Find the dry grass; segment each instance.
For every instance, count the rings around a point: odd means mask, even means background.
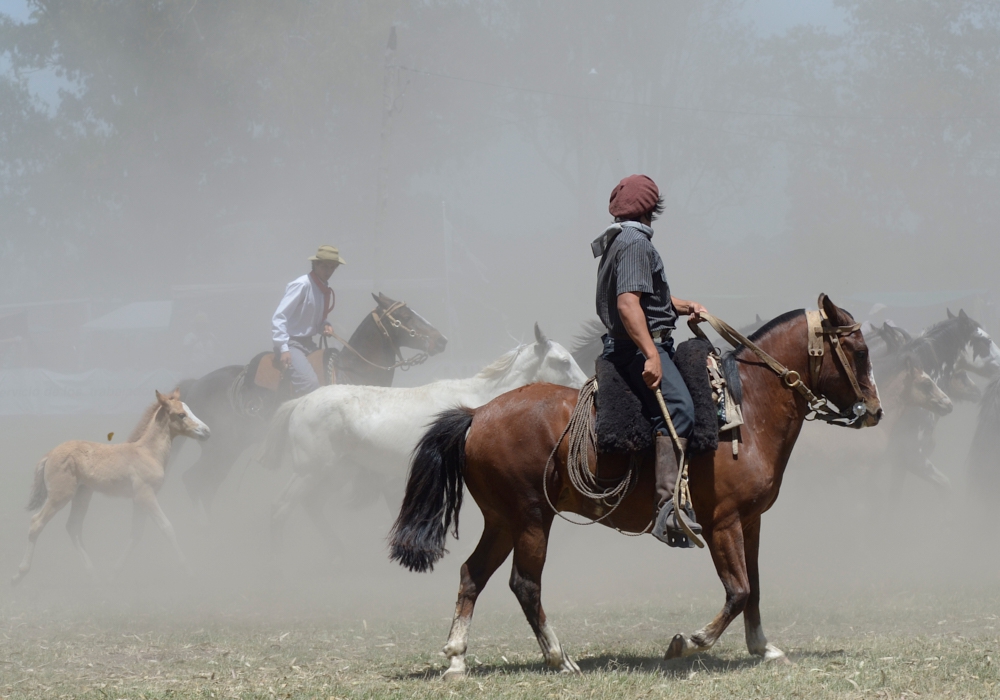
[[[129,614],[121,612],[69,613],[7,609],[0,623],[0,695],[6,698],[364,698],[434,698],[447,696],[497,698],[895,698],[914,697],[993,698],[1000,696],[998,593],[982,590],[931,594],[901,593],[772,602],[766,612],[770,639],[789,653],[792,665],[761,664],[746,654],[739,619],[712,653],[668,663],[659,661],[672,633],[701,626],[716,610],[714,596],[696,600],[680,616],[648,603],[617,603],[563,610],[554,621],[565,647],[580,663],[583,675],[569,676],[547,672],[525,621],[518,615],[485,612],[477,617],[470,641],[470,676],[454,684],[439,679],[445,660],[438,655],[449,625],[441,615],[405,613],[354,620],[346,611],[307,615],[257,615],[246,609],[203,617],[163,613]]]

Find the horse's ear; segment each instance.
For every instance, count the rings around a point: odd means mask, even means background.
[[[960,309],[959,314],[959,318],[964,321],[968,320],[969,318],[964,309]]]
[[[541,346],[548,345],[550,341],[547,337],[541,330],[537,322],[536,322],[534,326],[534,332],[537,343]]]
[[[915,374],[923,371],[918,363],[918,358],[912,354],[907,354],[904,359],[904,367],[909,374]]]
[[[818,300],[818,305],[825,313],[827,318],[835,325],[845,325],[843,315],[839,307],[835,304],[830,299],[825,293],[821,293]]]
[[[157,390],[154,390],[155,392],[156,397],[159,403],[164,404],[166,403],[167,399],[167,397],[162,394]]]
[[[756,313],[755,316],[755,323],[763,323],[763,319],[760,317],[759,313]]]
[[[379,294],[372,293],[372,296],[375,301],[380,307],[384,305],[383,298],[383,296],[381,292],[377,293]]]
[[[179,400],[181,395],[179,387],[176,387],[171,394],[170,394],[168,398],[172,400]]]
[[[956,318],[954,314],[951,312],[950,307],[946,309],[948,319],[952,319]]]

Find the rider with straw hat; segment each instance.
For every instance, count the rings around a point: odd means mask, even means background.
[[[694,409],[691,396],[672,359],[674,348],[671,336],[679,314],[698,316],[707,310],[700,304],[671,296],[662,260],[651,240],[653,233],[651,224],[663,210],[663,200],[654,182],[646,175],[633,175],[623,179],[611,193],[609,211],[617,223],[591,244],[595,257],[601,255],[597,285],[597,312],[608,332],[604,337],[603,357],[611,362],[642,402],[644,411],[655,429],[655,473],[657,512],[652,535],[671,546],[692,546],[678,521],[681,517],[695,535],[702,531],[690,509],[676,514],[672,500],[680,462],[654,391],[660,389],[683,450],[694,424]]]
[[[292,390],[295,396],[302,396],[320,387],[319,381],[308,359],[308,355],[318,349],[314,337],[318,335],[329,336],[334,332],[326,318],[335,306],[335,295],[328,282],[334,271],[345,262],[337,248],[329,245],[321,245],[314,256],[310,257],[312,271],[287,284],[285,293],[272,318],[272,335],[275,354],[279,356],[281,364],[290,375]]]

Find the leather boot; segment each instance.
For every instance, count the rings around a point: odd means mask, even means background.
[[[655,479],[657,502],[657,514],[652,532],[653,536],[672,547],[690,548],[695,546],[689,539],[678,521],[678,517],[683,519],[692,532],[697,535],[701,534],[702,530],[689,506],[683,509],[679,514],[674,511],[673,499],[679,468],[678,456],[672,439],[668,436],[657,435],[655,439]],[[687,440],[680,438],[681,448],[686,450]]]

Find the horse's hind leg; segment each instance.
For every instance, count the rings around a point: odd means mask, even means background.
[[[546,555],[548,531],[551,524],[551,516],[547,523],[535,524],[521,531],[517,536],[514,549],[514,558],[510,581],[510,586],[518,600],[535,634],[547,664],[564,672],[580,672],[579,666],[564,653],[553,629],[548,625],[541,601],[541,577]]]
[[[742,527],[738,519],[734,517],[731,525],[705,533],[717,572],[726,592],[726,599],[722,611],[705,627],[689,636],[678,634],[673,638],[665,654],[665,660],[683,657],[710,649],[733,620],[743,611],[750,597],[750,583],[748,577],[744,549],[744,540]]]
[[[784,652],[768,642],[762,628],[759,604],[760,600],[760,592],[758,558],[760,527],[760,519],[744,530],[744,548],[748,580],[750,588],[746,604],[743,612],[745,627],[745,633],[748,650],[751,654],[763,657],[765,661],[780,660],[788,661]]]
[[[95,583],[99,583],[99,579],[91,560],[83,544],[82,535],[83,522],[87,512],[94,490],[81,485],[77,490],[72,500],[70,512],[66,527],[73,544],[80,555],[87,570]]]
[[[509,533],[487,520],[480,541],[472,554],[461,567],[461,583],[455,613],[448,640],[442,651],[451,663],[444,675],[447,678],[464,676],[466,669],[465,658],[469,629],[476,601],[489,579],[510,553],[513,543]]]
[[[28,537],[28,542],[24,556],[17,572],[12,578],[12,585],[17,585],[30,570],[35,543],[39,535],[51,518],[71,500],[75,491],[71,489],[61,489],[54,485],[48,491],[48,496],[41,508],[31,519]]]

